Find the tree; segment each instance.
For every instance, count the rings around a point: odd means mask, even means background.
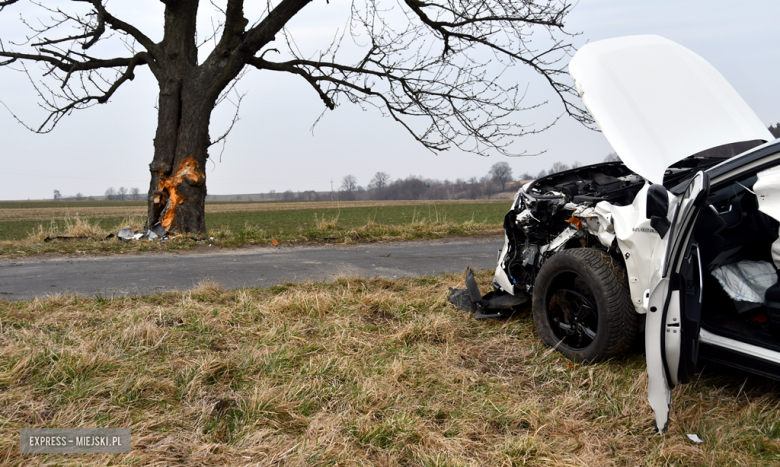
[[[342,180],[341,191],[351,192],[357,190],[357,180],[355,176],[351,175],[346,175]]]
[[[109,187],[105,192],[105,196],[107,200],[114,200],[116,197],[116,191],[113,187]]]
[[[768,126],[768,129],[772,135],[776,138],[780,138],[780,123],[776,123],[778,124]]]
[[[570,169],[570,167],[566,164],[559,161],[553,163],[550,169],[549,173],[552,174],[562,172]]]
[[[77,192],[75,196],[75,200],[79,201],[83,201],[85,199],[84,195],[80,192]]]
[[[118,196],[118,199],[124,201],[128,192],[128,190],[124,187],[123,186],[119,188],[117,192]]]
[[[55,189],[53,193],[53,196],[54,200],[60,200],[62,196],[61,197],[60,191]]]
[[[492,195],[496,191],[494,186],[491,182],[493,181],[489,175],[485,175],[487,176],[481,177],[479,186],[482,193],[482,196],[486,198],[486,199],[490,199]]]
[[[390,181],[390,175],[384,172],[376,172],[374,176],[371,180],[368,185],[368,189],[380,189],[386,187]]]
[[[131,190],[131,196],[132,200],[136,201],[140,199],[140,192],[139,188],[135,187],[134,186]]]
[[[621,162],[621,160],[617,154],[618,153],[613,152],[611,153],[610,153],[604,158],[604,162]]]
[[[494,163],[491,167],[488,174],[492,181],[500,183],[503,191],[505,190],[506,183],[513,180],[512,169],[508,163],[504,161]]]
[[[541,178],[547,176],[548,173],[547,172],[545,169],[543,169],[538,173],[537,178]]]
[[[16,69],[30,76],[41,104],[49,112],[41,124],[29,128],[40,133],[51,131],[58,122],[73,111],[108,102],[117,90],[147,68],[158,82],[158,118],[147,201],[148,227],[159,220],[168,231],[205,232],[206,165],[209,146],[224,141],[238,114],[223,135],[213,138],[208,131],[212,110],[230,97],[238,109],[242,95],[233,90],[236,82],[250,68],[286,74],[306,80],[328,109],[333,109],[343,100],[377,109],[400,124],[421,144],[437,153],[453,147],[481,154],[492,152],[513,154],[510,145],[515,138],[546,129],[546,126],[530,127],[518,122],[513,113],[539,106],[523,103],[525,84],[513,82],[506,67],[523,66],[541,75],[567,113],[585,124],[593,123],[585,110],[575,102],[577,94],[559,62],[574,51],[563,25],[571,7],[568,0],[465,0],[461,2],[400,0],[399,5],[381,0],[355,1],[347,25],[334,40],[304,57],[297,47],[288,23],[313,2],[309,0],[279,0],[268,3],[260,16],[246,19],[243,0],[208,2],[212,7],[210,29],[200,32],[197,27],[199,10],[211,8],[198,0],[161,0],[165,5],[162,33],[144,30],[111,13],[108,0],[72,0],[53,5],[34,1],[41,13],[38,18],[20,18],[31,29],[27,39],[4,40],[0,49],[0,67],[16,63]],[[340,42],[348,34],[365,44],[356,59]],[[19,0],[0,0],[0,12],[12,11]],[[40,75],[29,74],[33,62],[44,67]],[[128,52],[119,56],[105,55],[124,46]]]

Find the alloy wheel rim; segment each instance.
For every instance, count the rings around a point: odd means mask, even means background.
[[[564,345],[575,350],[580,350],[586,348],[595,340],[598,327],[598,313],[593,301],[584,295],[581,290],[573,290],[569,288],[562,288],[555,291],[549,298],[547,309],[548,321],[555,336]]]

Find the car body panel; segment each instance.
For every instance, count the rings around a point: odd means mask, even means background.
[[[678,382],[678,373],[683,344],[682,315],[684,287],[680,286],[679,273],[694,223],[709,193],[709,175],[700,171],[689,184],[688,189],[681,195],[674,197],[671,203],[669,219],[671,227],[664,240],[655,250],[650,264],[652,268],[645,333],[645,344],[648,378],[648,398],[655,415],[656,428],[660,433],[666,430],[668,423],[671,390]],[[688,336],[695,341],[699,338],[697,334]]]
[[[650,185],[646,184],[639,192],[631,205],[623,206],[616,206],[603,202],[598,204],[604,208],[609,208],[612,214],[613,229],[627,269],[629,286],[633,303],[637,312],[643,314],[647,312],[647,298],[646,293],[650,287],[650,276],[647,272],[647,264],[653,264],[653,256],[664,241],[650,225],[650,220],[645,217],[647,197],[647,192]],[[674,205],[670,201],[670,210]]]
[[[770,141],[774,139],[762,122],[721,74],[700,56],[672,41],[653,35],[641,35],[604,40],[587,44],[578,51],[570,62],[569,69],[582,100],[600,128],[626,166],[653,183],[661,183],[666,169],[679,160],[708,149],[730,143],[754,140]]]

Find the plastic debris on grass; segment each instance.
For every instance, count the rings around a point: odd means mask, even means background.
[[[695,443],[700,444],[704,442],[697,434],[687,434],[687,437],[692,441]]]
[[[151,229],[144,231],[133,231],[131,227],[127,227],[120,230],[117,234],[117,239],[124,241],[135,241],[140,240],[165,242],[172,238],[160,223],[158,221]]]

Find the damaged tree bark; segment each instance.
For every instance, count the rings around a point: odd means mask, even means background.
[[[148,197],[148,212],[147,229],[159,221],[167,231],[206,232],[205,220],[206,176],[204,168],[208,157],[209,138],[208,131],[211,109],[192,98],[183,98],[182,80],[171,79],[160,95],[159,113],[157,133],[154,142],[154,159],[150,165],[151,179]]]
[[[514,138],[544,130],[519,123],[512,113],[537,107],[536,103],[524,105],[522,87],[516,81],[501,82],[506,66],[526,66],[539,73],[570,115],[584,123],[591,122],[587,112],[577,104],[576,89],[557,78],[567,74],[557,63],[570,55],[572,47],[556,37],[569,35],[562,28],[571,6],[566,2],[495,0],[466,0],[462,2],[403,0],[400,4],[405,14],[386,19],[392,9],[378,0],[353,3],[348,30],[306,58],[301,55],[287,25],[312,0],[278,0],[271,4],[251,23],[244,16],[244,0],[202,2],[212,12],[214,30],[199,38],[196,19],[201,5],[198,0],[159,0],[165,4],[163,38],[157,43],[137,27],[109,13],[107,0],[72,0],[57,7],[31,2],[41,12],[37,19],[19,19],[32,30],[25,41],[0,40],[0,67],[16,64],[29,77],[48,116],[34,132],[49,133],[61,118],[76,110],[107,102],[121,85],[133,79],[136,69],[147,66],[159,84],[158,118],[148,195],[148,228],[159,222],[170,232],[205,232],[206,165],[209,147],[215,143],[208,134],[211,115],[247,67],[303,78],[329,110],[337,107],[339,97],[377,109],[403,126],[416,140],[432,151],[443,151],[453,147],[484,155],[490,152],[513,155],[510,145]],[[351,63],[340,63],[339,43],[346,33],[367,38],[363,56]],[[128,57],[102,58],[89,55],[94,44],[117,37],[130,53]],[[546,47],[528,43],[530,35],[537,30],[550,39]],[[31,61],[42,65],[45,71],[34,77],[24,65]],[[0,0],[0,12],[17,8],[20,0]],[[201,61],[198,49],[214,47]],[[490,64],[497,56],[502,65],[492,68]]]

